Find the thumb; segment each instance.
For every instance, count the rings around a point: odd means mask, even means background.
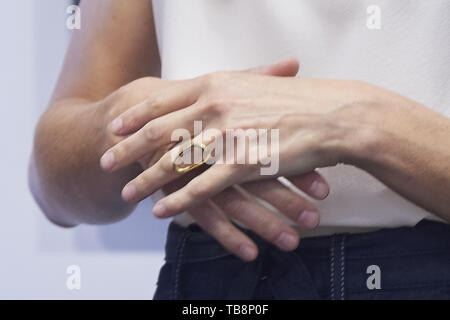
[[[276,76],[287,77],[293,77],[298,73],[299,69],[299,62],[297,58],[292,57],[286,58],[274,64],[265,66],[260,66],[243,71],[256,74]]]

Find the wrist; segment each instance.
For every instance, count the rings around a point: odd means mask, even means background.
[[[353,165],[365,170],[376,163],[378,158],[382,155],[386,147],[386,143],[389,139],[389,134],[384,125],[386,118],[385,116],[391,108],[386,97],[386,92],[382,89],[364,82],[356,82],[354,87],[355,93],[355,99],[350,103],[346,103],[340,108],[332,113],[335,122],[341,130],[336,130],[336,134],[334,138],[336,142],[335,152],[337,156],[338,162]]]

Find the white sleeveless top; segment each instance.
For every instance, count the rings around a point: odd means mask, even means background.
[[[154,0],[153,5],[162,65],[162,77],[168,79],[182,79],[220,70],[237,70],[275,62],[287,56],[295,56],[301,61],[301,77],[359,79],[395,91],[450,117],[450,0],[378,0],[374,1],[334,0]],[[321,216],[320,228],[332,230],[342,228],[370,228],[412,226],[425,217],[437,218],[430,213],[399,196],[370,175],[352,166],[341,165],[319,170],[331,185],[331,192],[327,199],[316,203]],[[186,216],[177,218],[180,223],[186,223]]]

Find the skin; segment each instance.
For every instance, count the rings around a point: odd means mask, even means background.
[[[36,129],[33,153],[30,161],[29,182],[32,193],[49,220],[62,227],[73,227],[80,224],[108,224],[124,219],[135,210],[135,203],[126,203],[121,197],[121,191],[126,184],[151,166],[174,145],[171,141],[164,143],[113,172],[106,172],[99,167],[100,157],[108,150],[128,138],[128,134],[114,132],[113,120],[128,110],[139,110],[155,97],[156,93],[186,87],[186,81],[166,81],[159,79],[160,65],[153,21],[151,1],[134,1],[131,7],[129,1],[115,0],[82,1],[83,29],[74,32],[58,82],[48,108],[41,118]],[[301,228],[310,229],[319,225],[319,213],[312,202],[287,188],[275,178],[262,182],[247,181],[240,185],[231,185],[215,195],[190,207],[189,212],[199,224],[226,248],[245,260],[254,260],[259,252],[256,245],[230,222],[230,218],[240,222],[283,250],[294,250],[299,244],[299,233],[255,201],[255,197],[262,199],[293,221]],[[319,200],[325,198],[329,191],[326,181],[312,169],[288,178],[292,183],[311,197]],[[235,73],[292,77],[298,72],[298,62],[288,59],[277,64]],[[204,167],[164,184],[164,190],[170,194],[185,186],[187,182],[202,174]],[[167,104],[167,107],[145,109],[145,116],[161,117],[178,109],[180,105]],[[131,128],[138,129],[146,124],[146,119],[137,117]]]
[[[315,168],[333,166],[339,163],[354,165],[370,173],[402,196],[450,222],[450,120],[420,104],[388,90],[361,81],[287,78],[231,72],[219,72],[183,82],[184,88],[176,87],[167,90],[157,99],[149,98],[161,108],[178,105],[179,111],[154,119],[146,106],[129,110],[114,121],[116,133],[127,133],[137,128],[129,124],[135,113],[149,121],[146,125],[109,150],[102,159],[102,169],[111,171],[133,162],[135,157],[153,149],[153,132],[158,130],[158,139],[166,139],[173,130],[180,128],[192,129],[194,120],[203,120],[203,129],[218,128],[223,135],[227,129],[246,128],[276,128],[280,130],[280,170],[277,175],[289,176],[302,174]],[[266,178],[259,173],[260,165],[214,164],[184,187],[161,200],[154,206],[153,213],[159,217],[169,217],[213,196],[231,185]],[[122,192],[123,198],[130,202],[138,201],[179,176],[172,168],[172,152],[168,152],[148,169],[126,185]]]

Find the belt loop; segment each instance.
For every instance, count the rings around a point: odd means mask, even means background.
[[[191,234],[190,230],[191,229],[187,228],[183,232],[181,239],[178,245],[176,257],[174,263],[174,267],[172,275],[172,288],[171,293],[170,295],[172,300],[176,300],[180,298],[180,294],[179,290],[180,286],[180,277],[181,269],[183,261],[183,255],[185,246],[188,239]]]

